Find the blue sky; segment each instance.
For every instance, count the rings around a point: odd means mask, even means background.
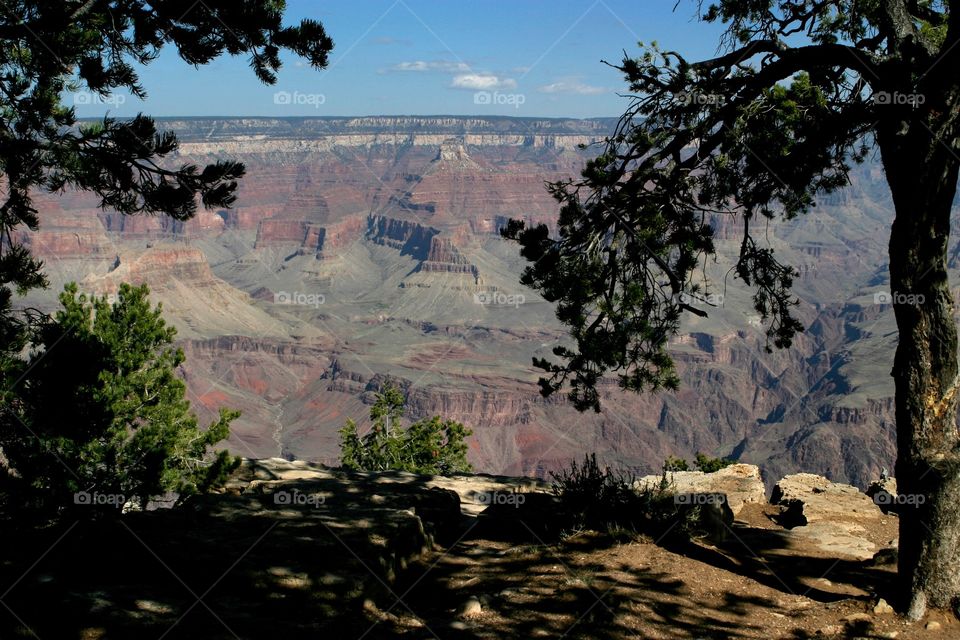
[[[337,0],[288,0],[288,22],[310,17],[320,20],[336,43],[327,70],[316,71],[289,55],[274,87],[259,84],[244,58],[222,57],[198,70],[183,63],[171,48],[140,74],[149,96],[142,102],[121,92],[102,103],[88,95],[68,96],[82,118],[108,112],[120,118],[142,111],[157,116],[283,116],[332,115],[337,116],[429,114],[573,117],[614,116],[622,113],[626,101],[616,94],[626,88],[620,74],[600,61],[619,62],[624,50],[635,55],[638,41],[653,42],[695,58],[711,56],[716,51],[718,27],[695,21],[695,0],[681,0],[675,12],[675,0]],[[204,10],[202,1],[193,10]]]

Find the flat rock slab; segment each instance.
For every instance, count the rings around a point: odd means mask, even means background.
[[[876,545],[864,537],[867,529],[854,523],[846,522],[816,522],[808,525],[794,528],[784,533],[787,539],[794,538],[802,539],[815,545],[825,552],[838,557],[848,556],[860,560],[868,560],[873,558],[877,550]]]
[[[330,486],[341,485],[344,491],[350,490],[356,493],[358,487],[378,493],[393,493],[434,488],[450,491],[459,497],[462,515],[477,516],[489,506],[498,502],[507,502],[510,494],[523,493],[551,493],[550,483],[534,478],[499,476],[484,474],[461,474],[448,477],[425,475],[394,471],[376,472],[352,472],[329,468],[322,465],[298,460],[290,461],[280,458],[246,460],[232,478],[230,486],[240,490],[260,484],[293,481],[319,482]]]
[[[723,494],[734,516],[738,514],[745,504],[754,503],[764,503],[766,499],[765,488],[757,465],[741,464],[734,464],[712,473],[706,473],[699,471],[686,471],[666,472],[667,479],[672,485],[670,490],[680,494]],[[635,480],[634,487],[638,489],[647,486],[657,487],[661,481],[662,475],[648,475]]]
[[[785,526],[808,524],[820,521],[832,521],[839,520],[863,522],[876,522],[883,518],[883,514],[873,500],[854,486],[833,482],[822,476],[806,473],[785,476],[775,485],[770,502],[781,506],[783,512],[791,510],[798,522],[785,523]]]
[[[884,514],[871,498],[851,485],[832,482],[825,477],[813,474],[803,473],[786,476],[774,486],[771,503],[780,507],[780,523],[790,529],[789,535],[807,539],[831,554],[853,557],[862,560],[871,559],[878,548],[868,537],[868,529],[879,527],[884,519]]]

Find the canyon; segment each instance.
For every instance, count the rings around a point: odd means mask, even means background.
[[[386,383],[398,384],[407,396],[409,420],[441,414],[471,427],[469,458],[477,470],[496,474],[544,477],[593,451],[602,462],[641,474],[656,472],[668,455],[692,458],[697,451],[759,465],[765,482],[802,470],[863,487],[893,465],[895,448],[891,369],[896,336],[892,307],[884,303],[887,286],[886,245],[893,213],[881,166],[875,159],[853,168],[851,187],[820,199],[816,208],[796,220],[771,222],[765,237],[783,261],[798,269],[796,313],[807,328],[790,349],[766,353],[764,329],[752,308],[749,290],[730,273],[739,242],[739,222],[717,215],[712,221],[719,255],[703,266],[718,304],[703,318],[691,316],[670,346],[683,380],[678,392],[641,395],[623,393],[612,380],[603,384],[603,412],[578,414],[561,394],[545,400],[538,392],[532,357],[551,357],[553,346],[569,343],[548,302],[518,283],[524,263],[516,246],[498,235],[511,217],[553,228],[559,208],[543,183],[576,177],[615,121],[520,118],[372,117],[364,118],[188,118],[159,120],[183,142],[174,163],[203,164],[227,157],[247,166],[234,209],[203,211],[186,223],[162,217],[127,217],[100,209],[94,196],[70,192],[38,197],[41,229],[18,236],[44,262],[52,287],[20,301],[51,312],[63,283],[76,280],[84,291],[110,296],[122,282],[147,282],[188,357],[182,371],[195,412],[208,421],[222,405],[243,410],[226,446],[247,458],[286,457],[335,464],[338,458],[337,429],[351,416],[364,426],[375,393]]]

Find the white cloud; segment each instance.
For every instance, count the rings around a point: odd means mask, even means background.
[[[387,69],[387,71],[402,72],[420,72],[435,71],[449,73],[467,72],[471,69],[467,64],[462,62],[440,61],[425,61],[420,60],[416,61],[401,62]]]
[[[511,89],[516,88],[517,84],[515,80],[510,78],[502,78],[493,74],[479,73],[471,73],[458,75],[454,77],[451,85],[452,88],[472,90],[488,90]]]
[[[550,84],[538,87],[539,92],[544,93],[557,94],[555,93],[586,95],[595,95],[608,92],[608,89],[601,87],[589,85],[578,81],[559,81]]]

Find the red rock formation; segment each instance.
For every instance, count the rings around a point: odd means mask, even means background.
[[[254,247],[259,248],[284,244],[303,245],[307,237],[307,233],[310,223],[304,220],[274,219],[266,219],[259,222],[256,240]]]
[[[123,276],[124,281],[136,284],[147,283],[159,283],[172,278],[200,284],[211,281],[214,277],[206,257],[200,249],[192,247],[160,247],[151,249],[131,262],[121,257],[119,265],[113,273]]]
[[[318,259],[328,258],[336,255],[338,251],[353,242],[361,238],[367,222],[363,216],[353,216],[318,230],[313,236],[316,240],[315,244],[311,239],[312,227],[301,251],[305,254],[314,253]]]
[[[260,221],[275,216],[279,209],[279,205],[272,204],[268,205],[247,205],[245,204],[234,209],[226,210],[221,214],[225,222],[225,227],[229,229],[244,230],[252,230],[258,228]]]
[[[379,215],[371,215],[367,222],[367,238],[375,243],[397,249],[404,253],[408,253],[420,260],[426,259],[431,245],[432,238],[439,233],[438,229],[428,227],[416,222]]]
[[[15,231],[14,241],[24,244],[38,257],[52,259],[87,258],[108,258],[116,255],[117,250],[103,229],[94,212],[65,212],[58,207],[42,212],[40,230],[33,232],[23,229]]]
[[[320,259],[333,256],[340,249],[361,237],[366,222],[362,216],[353,216],[334,224],[322,226],[306,220],[268,219],[259,222],[255,248],[282,245],[296,245],[298,255],[312,255]]]
[[[450,238],[432,236],[429,251],[426,260],[419,265],[419,269],[424,272],[463,273],[471,274],[475,278],[479,278],[479,271],[476,266],[470,263],[468,259],[461,254]]]

